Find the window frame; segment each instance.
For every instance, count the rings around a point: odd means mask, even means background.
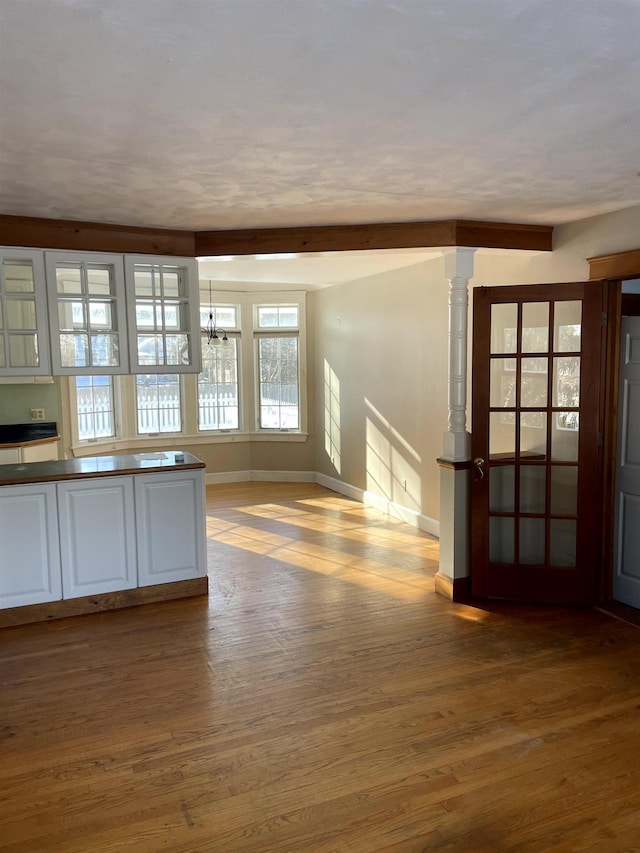
[[[265,294],[252,293],[251,306],[251,342],[252,348],[251,359],[253,367],[252,387],[253,397],[252,404],[253,430],[260,435],[278,434],[283,435],[307,434],[307,386],[306,319],[306,291],[285,291]],[[295,336],[298,340],[297,352],[298,412],[298,428],[274,428],[262,427],[260,421],[260,381],[259,338],[288,337]],[[268,327],[259,325],[259,308],[271,306],[286,307],[295,305],[298,309],[298,326],[276,326]]]
[[[195,407],[196,431],[199,436],[213,436],[235,434],[242,434],[244,419],[243,390],[242,336],[240,328],[236,329],[225,330],[229,339],[235,341],[236,351],[236,363],[238,414],[238,427],[217,428],[213,429],[202,428],[200,424],[200,399],[199,378],[202,372],[196,376],[195,391],[196,402]],[[201,334],[201,348],[212,345],[206,343],[207,335]],[[204,354],[201,361],[204,368]],[[217,346],[224,346],[223,342]]]

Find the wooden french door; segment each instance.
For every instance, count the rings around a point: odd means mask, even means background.
[[[471,584],[473,596],[545,603],[588,604],[595,602],[602,522],[602,398],[606,282],[479,288],[474,291],[473,353],[471,540]]]

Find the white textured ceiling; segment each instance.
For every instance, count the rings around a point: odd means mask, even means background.
[[[194,229],[238,228],[434,219],[454,217],[554,224],[640,203],[640,2],[636,0],[0,0],[0,213]]]

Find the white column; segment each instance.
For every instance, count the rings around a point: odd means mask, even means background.
[[[470,456],[470,436],[466,429],[467,378],[468,293],[469,281],[473,274],[475,248],[456,248],[443,251],[445,275],[449,283],[449,314],[448,429],[444,436],[442,457],[454,461],[468,460]]]
[[[465,598],[468,593],[470,516],[470,435],[467,430],[467,357],[469,282],[472,276],[475,249],[455,248],[443,251],[445,272],[449,286],[448,428],[443,438],[443,450],[440,461],[440,564],[435,583],[436,591],[451,599]]]

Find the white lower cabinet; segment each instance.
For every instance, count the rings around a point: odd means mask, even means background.
[[[189,580],[207,576],[204,501],[204,477],[202,469],[174,469],[166,472],[116,476],[102,476],[25,485],[8,485],[0,488],[0,609],[43,603]]]
[[[138,586],[146,586],[196,578],[206,575],[203,475],[201,471],[186,470],[163,474],[139,475],[134,477],[138,547]]]
[[[8,608],[54,601],[61,599],[61,580],[56,497],[56,486],[52,482],[21,486],[13,486],[0,489],[0,608]]]
[[[62,577],[62,598],[66,599],[133,588],[137,586],[136,555],[136,528],[132,477],[110,477],[101,479],[73,480],[57,483]]]

